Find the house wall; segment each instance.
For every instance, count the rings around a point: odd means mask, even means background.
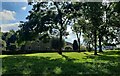
[[[46,43],[43,43],[42,41],[37,42],[27,43],[25,46],[25,50],[46,50],[51,48],[50,43],[51,42]]]
[[[106,50],[110,50],[115,48],[115,46],[104,46],[105,51]]]

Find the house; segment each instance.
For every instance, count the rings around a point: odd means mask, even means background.
[[[109,43],[105,45],[104,48],[106,50],[111,50],[115,49],[116,45],[117,44],[109,44]]]
[[[51,48],[50,43],[51,42],[45,43],[41,41],[28,41],[24,46],[24,48],[22,49],[27,50],[47,50]]]
[[[39,50],[37,51],[41,50],[43,51],[44,50],[52,50],[51,43],[50,41],[46,43],[45,43],[41,41],[26,41],[28,42],[24,45],[25,46],[20,49],[23,50],[27,50],[25,51],[34,50]],[[68,42],[64,43],[66,44],[65,47],[70,47],[71,50],[72,48],[72,43]]]
[[[73,44],[69,42],[68,42],[66,42],[66,46],[71,46],[72,48]]]
[[[66,49],[64,50],[72,50],[73,48],[72,49],[73,45],[73,44],[69,42],[66,42],[66,44],[64,48]]]

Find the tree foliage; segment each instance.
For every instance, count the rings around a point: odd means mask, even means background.
[[[59,38],[52,38],[51,41],[51,47],[54,49],[59,50],[59,48],[63,48],[65,44],[65,41],[63,39],[62,42],[59,41]],[[61,45],[59,44],[61,43]]]

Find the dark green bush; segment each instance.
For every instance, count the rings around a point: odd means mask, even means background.
[[[73,45],[73,50],[78,50],[78,45],[77,40],[74,40]]]
[[[9,45],[8,48],[10,51],[16,51],[16,45]]]

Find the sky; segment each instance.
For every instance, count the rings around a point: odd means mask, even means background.
[[[4,32],[9,32],[7,31],[14,29],[12,30],[16,30],[15,31],[19,29],[18,26],[19,26],[19,22],[22,21],[26,21],[26,17],[27,17],[29,13],[27,12],[30,11],[32,8],[32,6],[29,6],[26,1],[22,2],[0,2],[0,23],[1,31]],[[68,25],[67,28],[67,32],[69,32],[69,36],[68,34],[67,39],[64,39],[68,42],[72,42],[72,44],[75,39],[76,39],[76,35],[72,32],[71,28],[72,27]],[[83,38],[81,37],[82,38],[81,41],[83,41]]]

